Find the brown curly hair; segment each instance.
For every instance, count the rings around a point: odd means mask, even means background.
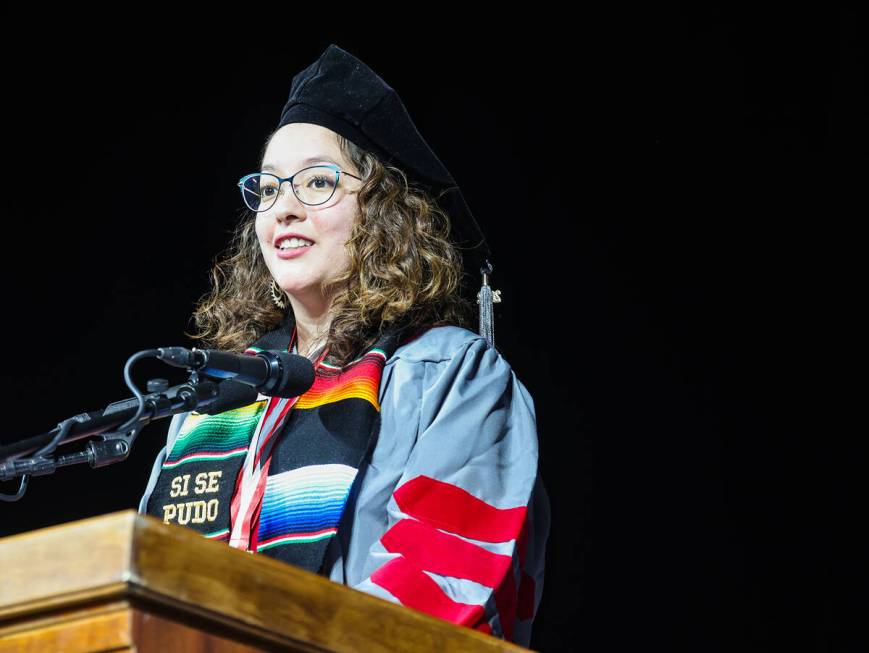
[[[337,141],[346,160],[353,163],[364,183],[358,194],[359,208],[347,246],[350,260],[349,268],[338,278],[320,285],[325,297],[335,293],[331,308],[332,318],[327,337],[329,363],[343,367],[372,347],[386,330],[398,325],[415,330],[431,326],[452,325],[470,328],[474,306],[466,297],[470,279],[465,275],[461,253],[450,238],[450,219],[427,190],[409,181],[402,169],[382,163],[376,156],[336,133]],[[269,288],[273,279],[264,261],[255,229],[255,212],[246,210],[226,250],[217,257],[211,271],[212,289],[200,298],[192,315],[198,332],[184,334],[201,342],[201,347],[241,352],[268,331],[278,326],[286,316],[273,302]],[[276,130],[269,135],[261,153],[261,160]]]

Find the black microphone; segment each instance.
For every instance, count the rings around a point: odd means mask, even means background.
[[[290,398],[304,394],[314,384],[314,366],[308,358],[286,352],[263,350],[254,355],[229,353],[217,350],[188,349],[181,347],[165,347],[156,349],[159,353],[157,358],[173,366],[187,368],[217,379],[231,380],[252,386],[262,395]]]
[[[249,385],[228,380],[218,383],[202,381],[195,385],[186,384],[170,388],[165,391],[145,395],[146,408],[145,415],[150,421],[193,410],[211,415],[253,404],[259,396],[257,390]],[[57,446],[88,437],[102,434],[124,423],[137,413],[139,403],[136,397],[116,402],[101,410],[82,413],[73,417],[67,435]],[[58,429],[5,445],[0,445],[0,461],[32,453],[51,441],[57,433]],[[2,461],[0,463],[0,481],[4,478]]]
[[[246,406],[257,401],[258,393],[255,387],[228,379],[217,384],[218,396],[204,407],[195,409],[199,412],[211,415],[216,415],[222,412]]]

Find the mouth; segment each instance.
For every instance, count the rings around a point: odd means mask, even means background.
[[[279,251],[285,251],[309,247],[313,246],[314,242],[299,235],[286,234],[277,238],[274,244],[275,248]]]

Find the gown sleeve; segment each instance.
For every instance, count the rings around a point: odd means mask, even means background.
[[[395,407],[416,404],[420,422],[405,424],[401,437],[415,438],[402,473],[386,504],[385,527],[367,552],[363,567],[371,572],[362,581],[349,586],[440,618],[528,646],[531,624],[542,593],[544,548],[549,528],[549,502],[538,473],[538,447],[535,408],[530,394],[500,354],[481,337],[475,335],[443,361],[425,362],[419,383],[400,384],[393,397]],[[381,407],[388,412],[392,402]]]

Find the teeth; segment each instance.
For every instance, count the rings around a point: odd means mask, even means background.
[[[291,238],[285,239],[279,244],[279,249],[286,249],[299,247],[306,246],[310,246],[314,243],[298,238],[295,237]]]

